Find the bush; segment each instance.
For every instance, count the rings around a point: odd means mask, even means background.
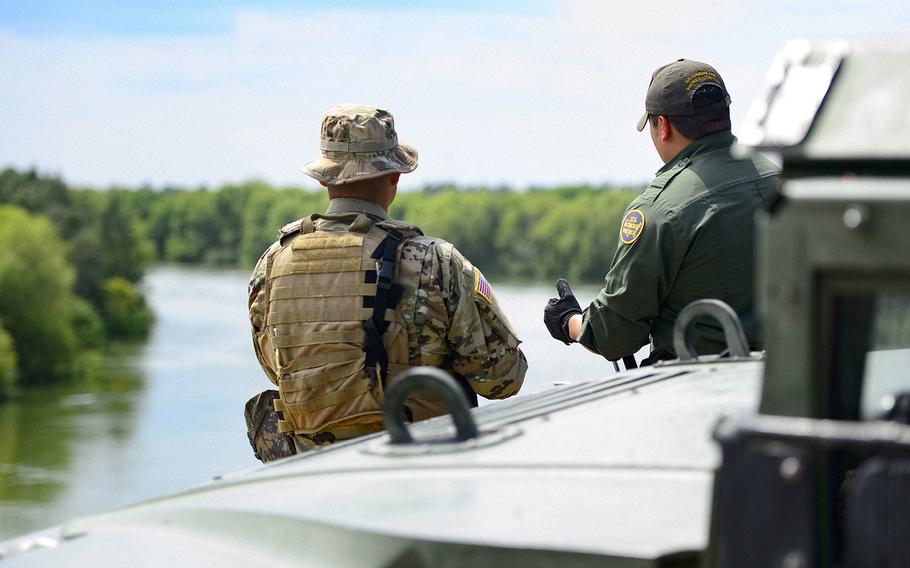
[[[138,292],[133,284],[124,278],[112,277],[105,281],[103,287],[104,292],[103,317],[107,325],[107,330],[111,337],[123,339],[134,339],[146,337],[150,330],[153,319],[151,311],[146,304],[143,296]]]
[[[74,362],[79,345],[73,323],[76,297],[72,290],[74,278],[73,270],[66,260],[67,248],[59,238],[50,222],[45,218],[30,215],[21,208],[13,206],[0,206],[0,315],[16,349],[21,384],[49,383],[65,379],[72,375]]]
[[[14,390],[18,378],[17,357],[15,352],[12,338],[6,330],[0,324],[0,400],[6,398]]]
[[[99,349],[104,346],[106,339],[106,335],[105,324],[99,315],[92,306],[86,301],[77,297],[73,304],[71,312],[71,321],[79,343],[80,348],[91,350]]]

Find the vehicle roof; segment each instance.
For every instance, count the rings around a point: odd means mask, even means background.
[[[863,42],[794,40],[787,43],[776,57],[768,73],[764,91],[752,104],[739,134],[739,142],[759,149],[779,151],[786,159],[813,160],[905,160],[910,158],[910,142],[906,135],[910,125],[910,116],[906,111],[910,86],[910,42]]]
[[[667,365],[629,372],[602,380],[584,382],[486,405],[473,410],[482,438],[460,443],[418,443],[453,432],[448,416],[411,425],[417,444],[395,447],[384,433],[340,444],[220,479],[174,496],[83,519],[0,546],[11,566],[41,565],[49,551],[34,539],[46,538],[68,551],[53,558],[55,566],[106,565],[103,560],[125,556],[160,559],[172,553],[184,563],[196,553],[222,565],[266,565],[406,566],[399,561],[416,550],[447,550],[445,558],[470,553],[478,564],[481,553],[527,555],[539,561],[552,551],[561,564],[585,564],[595,557],[602,566],[652,566],[657,558],[707,547],[713,474],[720,455],[710,435],[720,416],[757,410],[762,362],[750,361]],[[11,554],[27,545],[37,549],[25,554]]]

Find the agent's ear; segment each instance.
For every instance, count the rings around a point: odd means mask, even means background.
[[[672,127],[667,117],[662,115],[658,116],[658,133],[661,141],[667,141],[671,137],[672,131]]]

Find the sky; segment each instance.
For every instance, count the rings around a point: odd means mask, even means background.
[[[789,40],[843,38],[909,41],[910,1],[759,0],[521,1],[290,1],[192,0],[148,2],[0,0],[0,167],[35,168],[81,186],[214,186],[257,178],[276,185],[317,186],[297,168],[318,155],[318,136],[323,111],[341,102],[368,104],[392,111],[400,139],[418,148],[419,168],[401,179],[403,189],[438,183],[524,187],[582,183],[641,184],[661,165],[647,134],[635,131],[651,73],[656,67],[681,57],[712,63],[722,75],[731,94],[734,133],[759,89],[775,53]]]

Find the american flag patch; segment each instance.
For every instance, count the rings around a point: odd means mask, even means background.
[[[492,304],[493,300],[493,295],[491,286],[486,280],[480,271],[475,266],[474,271],[474,291],[484,298],[488,303]]]

